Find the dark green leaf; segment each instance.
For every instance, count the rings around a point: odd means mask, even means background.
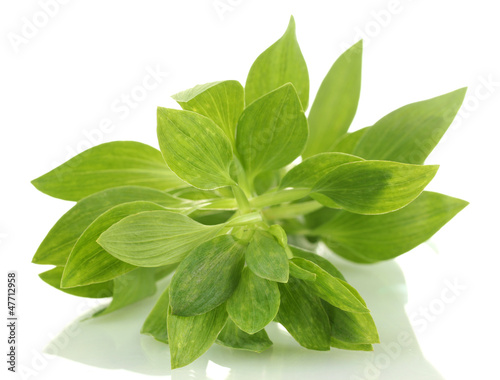
[[[342,341],[334,337],[331,337],[331,342],[330,342],[332,347],[346,350],[365,351],[373,351],[373,346],[370,344],[364,344],[350,343]]]
[[[287,282],[289,273],[287,253],[283,246],[270,234],[264,231],[256,230],[245,254],[247,266],[257,275],[265,279],[278,282]]]
[[[265,330],[261,330],[254,334],[249,334],[239,329],[231,319],[228,319],[226,325],[220,333],[217,339],[217,343],[224,346],[232,348],[256,352],[261,353],[272,346],[272,342],[269,338]]]
[[[331,275],[331,276],[339,278],[345,281],[344,277],[341,273],[331,262],[315,253],[293,246],[289,246],[294,256],[305,259],[314,263],[320,267],[325,271]]]
[[[290,276],[292,276],[298,279],[300,279],[310,281],[315,281],[316,279],[316,274],[308,271],[300,267],[292,261],[290,261],[289,264],[290,272]]]

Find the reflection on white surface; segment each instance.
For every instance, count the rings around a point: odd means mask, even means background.
[[[186,367],[171,372],[168,346],[139,333],[142,324],[158,296],[141,302],[109,315],[93,319],[79,320],[61,332],[61,337],[72,336],[61,348],[56,337],[47,348],[47,352],[56,352],[59,356],[96,367],[112,369],[122,369],[148,375],[169,376],[173,379],[253,380],[258,379],[330,379],[367,380],[380,379],[431,380],[443,378],[423,356],[404,309],[407,296],[404,278],[398,265],[392,261],[369,266],[355,265],[337,259],[335,263],[348,279],[361,293],[371,310],[379,330],[381,344],[375,346],[375,352],[355,352],[333,349],[328,352],[309,351],[299,346],[288,334],[273,323],[267,329],[274,346],[266,352],[259,354],[231,349],[215,345],[203,356]]]

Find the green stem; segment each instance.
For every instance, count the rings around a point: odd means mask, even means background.
[[[250,205],[248,200],[245,194],[242,189],[238,186],[232,186],[233,193],[236,199],[238,206],[242,215],[250,212]]]
[[[225,225],[228,227],[245,226],[249,224],[253,224],[258,223],[262,221],[262,217],[260,213],[261,212],[252,212],[254,213],[250,213],[238,216],[233,219],[232,219]]]
[[[288,219],[307,214],[317,210],[323,207],[319,202],[315,201],[307,201],[309,202],[298,203],[280,206],[267,209],[264,212],[264,216],[269,219],[273,220],[280,219]]]
[[[253,198],[250,203],[252,207],[259,209],[266,207],[275,205],[300,199],[306,196],[310,193],[310,189],[288,189],[270,193],[266,193],[260,196]]]

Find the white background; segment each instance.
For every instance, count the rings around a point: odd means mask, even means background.
[[[178,379],[299,379],[448,379],[497,378],[498,374],[499,341],[498,228],[498,162],[500,78],[500,28],[498,3],[493,0],[307,1],[221,0],[68,1],[44,17],[40,1],[2,1],[0,8],[1,41],[0,70],[0,163],[2,168],[0,206],[1,282],[5,287],[7,270],[17,270],[19,282],[19,363],[31,379],[89,378],[135,379],[157,374]],[[74,152],[104,141],[135,140],[156,146],[156,106],[176,107],[169,95],[197,84],[233,78],[244,82],[252,61],[285,31],[291,13],[296,17],[298,38],[309,67],[313,95],[336,56],[361,37],[365,43],[362,94],[353,129],[370,125],[387,113],[407,103],[433,97],[464,86],[470,87],[462,113],[427,162],[442,165],[429,189],[471,201],[470,205],[428,242],[394,262],[367,267],[352,266],[340,261],[339,266],[365,297],[379,325],[383,342],[373,353],[307,352],[278,330],[270,331],[277,344],[271,351],[258,356],[214,347],[195,364],[171,374],[166,347],[138,334],[137,329],[154,300],[148,300],[120,313],[78,326],[73,334],[65,332],[50,357],[41,352],[68,324],[95,305],[55,291],[36,277],[44,269],[29,262],[47,231],[72,204],[39,194],[29,182],[70,157]],[[142,84],[150,69],[169,73],[125,111],[121,99]],[[25,23],[34,20],[40,26],[28,36]],[[110,118],[113,130],[99,131],[100,123]],[[0,341],[2,357],[7,344],[3,337]],[[401,333],[407,334],[405,344],[397,341]],[[2,358],[0,378],[7,372]]]

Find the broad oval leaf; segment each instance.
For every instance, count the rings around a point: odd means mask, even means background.
[[[333,153],[329,152],[315,155],[306,159],[296,166],[289,170],[282,180],[280,186],[281,189],[289,187],[304,188],[311,188],[323,177],[332,170],[341,165],[352,162],[363,161],[363,158],[341,153]]]
[[[170,169],[182,179],[192,185],[201,189],[213,189],[236,184],[231,178],[229,172],[230,165],[233,158],[231,145],[229,140],[221,129],[209,118],[194,112],[177,110],[158,107],[157,118],[158,122],[157,133],[162,154]]]
[[[262,278],[254,274],[254,273],[246,267],[243,270],[239,284],[227,302],[227,310],[230,317],[239,328],[249,334],[254,334],[262,329],[274,319],[279,309],[280,301],[279,289],[276,283]]]
[[[331,275],[319,266],[312,262],[302,258],[293,258],[292,261],[301,268],[316,275],[316,280],[307,282],[307,286],[311,288],[317,296],[323,299],[332,305],[342,310],[357,313],[364,313],[369,312],[364,303],[364,301],[359,301],[359,294],[348,284],[344,281]]]
[[[169,343],[172,369],[179,368],[187,365],[195,360],[208,350],[216,340],[227,321],[227,314],[224,304],[204,314],[193,316],[180,316],[172,314],[172,308],[169,308],[167,320],[168,339]]]
[[[324,258],[313,252],[305,250],[301,248],[291,245],[290,247],[291,251],[295,257],[302,258],[312,262],[320,267],[325,271],[331,275],[331,276],[339,278],[345,281],[345,279],[341,272],[328,260]]]
[[[136,186],[126,186],[108,189],[85,198],[80,201],[58,220],[41,243],[31,262],[38,264],[49,264],[61,266],[65,265],[73,247],[80,236],[93,221],[100,215],[114,206],[124,203],[135,201],[147,201],[159,204],[166,207],[183,207],[184,201],[164,192],[154,189]]]
[[[361,214],[381,214],[398,210],[413,201],[423,190],[436,174],[438,166],[434,165],[425,166],[405,164],[387,161],[360,161],[339,166],[324,176],[314,187],[312,191],[326,197],[348,211]],[[323,199],[317,199],[321,204]]]
[[[309,157],[318,153],[330,151],[334,145],[347,131],[352,122],[356,112],[360,95],[361,83],[362,53],[363,48],[362,41],[359,41],[340,56],[333,65],[320,86],[308,117],[310,133],[307,145],[303,157]]]
[[[168,343],[167,319],[169,307],[169,288],[167,288],[161,295],[158,299],[155,305],[149,314],[144,323],[141,329],[141,334],[150,335],[155,339],[159,341],[164,343]]]
[[[302,54],[296,38],[295,22],[292,16],[289,25],[284,35],[260,55],[253,64],[248,75],[245,87],[245,96],[247,105],[264,95],[287,83],[291,83],[295,86],[304,110],[307,109],[309,98],[309,77],[306,63]]]
[[[223,303],[231,296],[238,285],[244,263],[244,246],[230,235],[222,235],[204,243],[196,248],[193,252],[182,261],[172,279],[170,286],[170,301],[173,315],[188,316],[203,314],[213,309]]]
[[[195,87],[176,94],[171,97],[185,110],[192,111],[205,116],[214,121],[216,125],[221,128],[234,146],[235,138],[236,125],[244,106],[244,91],[242,85],[237,81],[229,80],[194,86]]]
[[[307,121],[294,88],[291,84],[287,84],[258,99],[244,110],[238,122],[237,129],[236,146],[241,158],[243,166],[251,179],[261,172],[278,169],[290,163],[301,154],[307,139],[308,132]]]
[[[457,114],[465,96],[466,87],[453,92],[427,100],[410,104],[400,108],[385,116],[367,130],[354,149],[353,154],[369,160],[387,160],[413,164],[422,164],[440,140]]]
[[[163,207],[152,202],[136,201],[116,206],[102,214],[95,220],[90,225],[83,233],[78,240],[72,250],[66,264],[61,284],[65,288],[87,285],[111,280],[136,268],[136,266],[124,262],[114,257],[104,250],[97,242],[97,240],[101,234],[114,224],[128,216],[136,214],[143,211],[164,210]]]
[[[272,342],[269,338],[265,330],[263,329],[254,334],[249,334],[241,330],[232,320],[228,318],[227,322],[217,339],[217,343],[224,346],[232,348],[256,352],[260,353],[266,350],[272,346]]]
[[[394,258],[416,247],[430,238],[468,204],[468,202],[441,194],[430,192],[423,192],[419,197],[407,206],[397,211],[381,215],[363,215],[355,214],[344,211],[335,211],[332,219],[316,229],[314,233],[319,235],[334,252],[352,261],[367,263],[371,263]]]
[[[123,262],[142,267],[155,267],[180,262],[192,250],[202,243],[216,235],[223,227],[223,225],[216,225],[210,226],[201,224],[184,215],[168,211],[146,211],[124,218],[110,227],[96,241],[110,254]]]
[[[113,294],[113,281],[109,281],[97,284],[93,284],[91,285],[65,289],[60,286],[63,273],[64,269],[63,267],[56,267],[48,271],[39,274],[39,276],[43,281],[57,289],[69,294],[81,297],[96,298],[102,298],[111,297]]]
[[[281,302],[279,311],[277,317],[277,321],[282,324],[297,342],[302,346],[309,349],[325,351],[330,350],[330,324],[326,313],[319,298],[312,293],[302,280],[291,277],[288,283],[284,284],[278,284],[280,292]]]
[[[186,184],[176,176],[166,165],[161,154],[157,149],[142,143],[130,141],[118,141],[98,145],[79,154],[48,173],[32,181],[33,185],[39,190],[48,195],[65,200],[76,201],[93,194],[109,188],[131,185],[149,187],[164,190],[182,187]]]
[[[278,282],[287,282],[289,275],[289,267],[287,255],[285,248],[276,240],[274,236],[264,231],[256,230],[246,251],[245,257],[248,267],[257,275],[265,279]]]

